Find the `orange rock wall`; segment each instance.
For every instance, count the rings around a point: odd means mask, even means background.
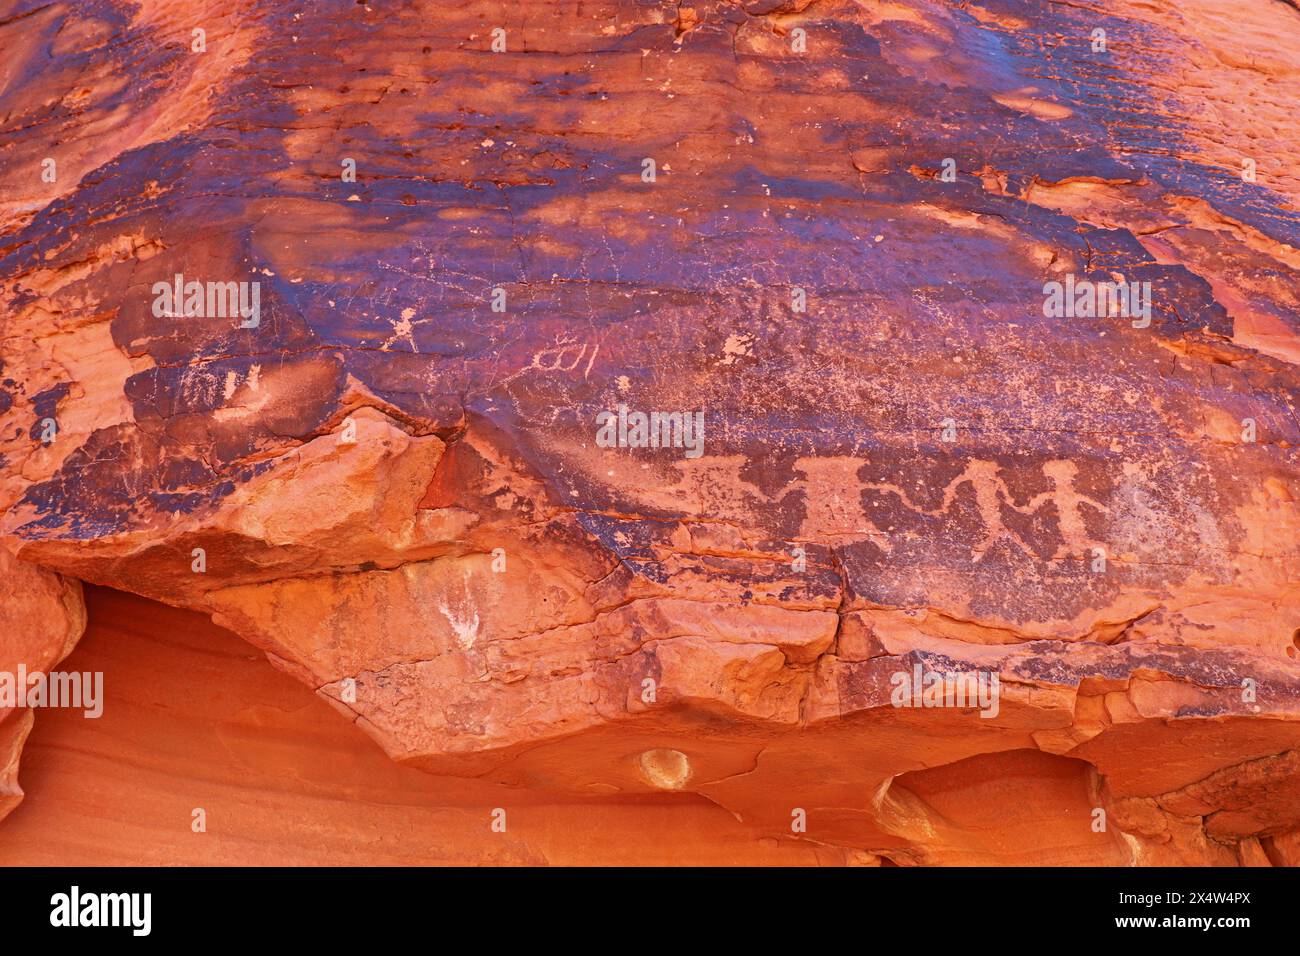
[[[113,643],[103,723],[50,713],[0,714],[0,838],[34,860],[37,819],[72,819],[69,778],[91,793],[100,837],[68,837],[75,859],[337,860],[346,845],[373,862],[406,859],[393,834],[423,833],[410,861],[741,862],[1241,864],[1294,862],[1300,741],[1300,174],[1300,10],[1277,0],[1055,3],[1044,0],[703,0],[366,5],[17,0],[0,13],[0,155],[8,176],[0,200],[0,665],[49,672],[86,627],[79,582],[97,585],[89,642]],[[176,276],[258,289],[256,320],[158,300]],[[997,686],[989,705],[899,706],[898,680],[952,674]],[[623,408],[701,424],[640,448],[602,423]],[[1051,296],[1077,284],[1120,283],[1142,294],[1119,309],[1052,310]],[[508,796],[548,834],[478,842],[481,813]],[[228,647],[233,633],[282,676],[225,657],[233,683],[206,674],[199,634]],[[291,682],[336,712],[278,722]],[[28,731],[50,805],[14,805],[38,771],[18,760]],[[290,808],[318,821],[319,847],[276,834]],[[205,842],[174,826],[203,798],[219,809]],[[365,773],[334,785],[319,763],[341,746]],[[560,836],[593,813],[608,814],[608,831]],[[358,831],[357,807],[381,807],[388,822]],[[669,848],[646,839],[661,826],[691,834]],[[220,795],[190,797],[199,780],[220,779]],[[208,720],[247,750],[229,756]]]

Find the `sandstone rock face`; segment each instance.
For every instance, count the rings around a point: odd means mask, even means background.
[[[614,865],[839,865],[857,858],[848,851],[803,840],[777,840],[696,794],[660,792],[620,796],[567,794],[423,772],[391,761],[360,729],[346,725],[314,692],[271,667],[260,653],[198,614],[92,586],[86,590],[91,626],[63,667],[105,672],[110,702],[100,719],[88,722],[69,709],[41,711],[25,747],[22,774],[27,797],[3,823],[0,865],[393,865],[438,864],[517,865],[604,863]],[[505,831],[492,830],[493,809],[506,813]],[[206,831],[193,830],[193,810],[204,810]]]
[[[4,46],[2,153],[14,183],[0,202],[0,301],[4,309],[0,493],[5,541],[50,590],[64,575],[206,613],[334,705],[396,760],[433,773],[563,798],[626,799],[661,793],[716,803],[769,839],[808,843],[861,863],[1295,863],[1300,739],[1300,212],[1300,12],[1282,2],[1090,3],[788,0],[287,7],[148,2],[18,3],[0,25]],[[976,675],[994,696],[976,706],[899,706],[899,683]],[[46,620],[41,595],[12,595],[20,620]],[[1081,296],[1100,287],[1127,294],[1107,307]],[[638,414],[669,421],[639,444]]]
[[[23,792],[18,782],[18,765],[23,743],[32,727],[33,712],[19,696],[17,688],[19,675],[46,675],[69,654],[85,629],[86,616],[80,583],[16,559],[0,547],[0,749],[0,820],[22,800]]]

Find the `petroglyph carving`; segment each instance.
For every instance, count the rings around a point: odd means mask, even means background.
[[[866,462],[852,457],[806,457],[796,460],[795,467],[805,477],[790,486],[804,491],[805,512],[799,534],[802,539],[869,539],[887,553],[893,549],[886,533],[874,525],[862,506],[861,497],[864,486],[856,475]]]
[[[887,553],[893,553],[892,527],[881,527],[878,515],[874,521],[863,502],[865,491],[896,497],[907,513],[941,521],[940,534],[958,519],[963,486],[970,489],[981,536],[971,549],[971,560],[978,563],[1001,541],[1036,560],[1038,556],[1015,529],[1008,525],[1006,508],[1019,515],[1038,516],[1045,506],[1053,505],[1061,541],[1050,560],[1087,555],[1092,548],[1104,544],[1088,535],[1083,507],[1110,514],[1108,506],[1075,490],[1078,467],[1071,461],[1057,458],[1041,464],[1041,472],[1052,482],[1052,489],[1035,494],[1022,504],[1002,476],[1002,466],[991,460],[973,459],[945,485],[937,507],[926,507],[896,483],[862,480],[858,474],[870,460],[851,456],[809,456],[794,460],[793,468],[800,477],[770,495],[741,476],[752,463],[741,455],[673,463],[680,479],[645,500],[670,511],[683,506],[718,520],[739,520],[757,504],[778,505],[792,492],[800,492],[804,509],[796,539],[841,544],[868,540]]]
[[[991,547],[1000,540],[1009,540],[1026,554],[1033,555],[1032,550],[1017,534],[1003,523],[1001,505],[1003,498],[1014,508],[1014,497],[999,474],[997,463],[975,459],[968,463],[966,469],[945,487],[940,510],[929,514],[948,514],[962,485],[968,484],[974,492],[976,507],[986,535],[972,550],[972,560],[979,563]]]
[[[972,459],[962,472],[945,486],[941,505],[936,509],[926,509],[915,504],[904,491],[893,485],[874,483],[865,486],[895,494],[909,510],[931,517],[949,517],[962,485],[969,485],[974,495],[975,506],[985,535],[972,549],[972,560],[978,563],[999,540],[1009,541],[1027,555],[1033,556],[1033,552],[1018,534],[1004,523],[1002,509],[1003,504],[1020,514],[1035,515],[1044,504],[1054,504],[1058,517],[1058,528],[1063,539],[1052,560],[1087,551],[1097,543],[1089,538],[1080,508],[1086,505],[1108,514],[1106,506],[1076,491],[1073,484],[1079,470],[1073,462],[1057,459],[1042,464],[1042,472],[1053,482],[1053,490],[1035,495],[1024,505],[1018,504],[1014,495],[1001,476],[997,462]]]
[[[1087,553],[1093,546],[1101,544],[1090,539],[1080,509],[1084,504],[1108,515],[1110,510],[1104,505],[1074,490],[1074,481],[1078,473],[1078,468],[1073,462],[1066,460],[1052,460],[1042,466],[1043,473],[1053,481],[1054,491],[1041,493],[1031,498],[1027,505],[1020,507],[1011,502],[1012,507],[1023,513],[1033,514],[1045,503],[1055,504],[1058,518],[1058,527],[1063,540],[1052,558],[1057,561],[1072,554]]]

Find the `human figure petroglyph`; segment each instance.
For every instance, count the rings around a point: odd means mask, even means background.
[[[1032,555],[1032,551],[1018,535],[1006,526],[1002,519],[1001,506],[1003,499],[1015,509],[1014,496],[999,474],[1000,468],[996,462],[974,459],[969,462],[963,471],[945,486],[941,505],[936,509],[928,509],[914,503],[906,492],[894,485],[879,483],[868,483],[864,487],[890,493],[898,497],[905,507],[912,512],[930,517],[948,517],[962,485],[970,485],[975,497],[975,502],[981,523],[986,532],[984,537],[972,550],[972,560],[980,562],[984,555],[998,540],[1009,539],[1025,553]]]
[[[1054,490],[1036,495],[1024,506],[1018,506],[1011,502],[1012,507],[1024,514],[1033,514],[1045,503],[1050,502],[1056,506],[1058,517],[1058,527],[1064,541],[1056,550],[1052,560],[1058,560],[1078,551],[1085,552],[1098,543],[1090,539],[1079,507],[1086,505],[1108,515],[1110,510],[1104,505],[1074,490],[1074,480],[1079,472],[1076,464],[1067,460],[1053,460],[1043,464],[1042,472],[1053,481]]]
[[[941,505],[938,511],[926,512],[932,515],[947,515],[962,485],[969,484],[975,495],[976,506],[986,532],[984,539],[972,548],[972,560],[978,563],[998,540],[1009,539],[1025,553],[1032,556],[1032,550],[1015,532],[1006,527],[1002,519],[1001,506],[1003,497],[1014,509],[1014,498],[1010,490],[999,474],[1000,468],[995,462],[974,459],[968,463],[964,471],[950,482],[945,488]]]
[[[1079,467],[1069,460],[1057,459],[1042,464],[1042,472],[1052,483],[1052,489],[1034,495],[1022,505],[1002,475],[1002,466],[991,460],[973,459],[945,485],[937,508],[917,503],[903,487],[886,482],[862,481],[857,475],[868,462],[866,457],[840,456],[809,456],[796,459],[793,464],[800,477],[770,495],[741,475],[752,463],[747,457],[737,455],[676,462],[672,465],[680,478],[671,485],[647,494],[646,501],[664,509],[694,511],[716,518],[738,520],[751,512],[755,501],[776,506],[791,492],[803,492],[804,510],[797,537],[800,541],[840,541],[869,540],[888,554],[895,549],[888,530],[878,526],[861,503],[864,491],[894,495],[908,512],[929,518],[950,519],[963,486],[970,486],[982,535],[970,553],[976,564],[1001,540],[1036,560],[1034,549],[1004,521],[1003,506],[1020,515],[1035,516],[1047,503],[1055,506],[1062,543],[1055,550],[1052,561],[1097,545],[1089,537],[1082,509],[1085,505],[1107,515],[1110,510],[1100,502],[1077,491],[1074,486]]]
[[[865,460],[852,457],[806,457],[795,460],[794,467],[806,477],[790,484],[790,488],[805,492],[805,513],[800,530],[800,537],[805,540],[831,538],[867,538],[887,553],[893,550],[886,532],[876,527],[862,506],[861,494],[865,487],[856,474],[866,464]]]
[[[671,485],[642,494],[642,500],[665,511],[687,511],[703,518],[744,522],[746,515],[753,514],[754,502],[775,503],[762,489],[740,476],[750,461],[742,455],[728,455],[724,457],[709,457],[690,458],[671,463],[677,478]],[[626,465],[628,471],[616,473],[627,476],[630,482],[641,471]]]
[[[743,455],[675,462],[673,466],[681,478],[661,494],[655,494],[649,499],[665,507],[695,506],[712,517],[740,520],[752,511],[754,500],[771,505],[779,504],[790,492],[803,491],[805,512],[798,534],[799,540],[870,540],[887,552],[893,549],[886,533],[874,525],[861,505],[862,484],[856,475],[866,461],[851,457],[809,457],[797,459],[793,466],[803,477],[782,487],[776,495],[769,495],[756,485],[742,477],[742,470],[751,463]]]
[[[1053,490],[1035,495],[1025,505],[1020,505],[1000,474],[1000,467],[996,462],[973,459],[962,472],[945,486],[942,502],[937,509],[928,509],[914,503],[906,492],[894,485],[868,482],[864,487],[893,494],[912,512],[932,517],[947,517],[962,485],[969,484],[974,492],[976,507],[986,534],[972,550],[972,558],[977,563],[1000,538],[1011,541],[1026,554],[1033,555],[1033,551],[1002,519],[1001,507],[1003,503],[1019,514],[1034,515],[1046,502],[1055,505],[1058,515],[1058,527],[1064,542],[1055,550],[1054,561],[1080,550],[1084,551],[1098,543],[1089,538],[1080,508],[1086,504],[1104,514],[1109,512],[1105,505],[1077,492],[1073,484],[1078,472],[1077,465],[1067,460],[1054,460],[1042,464],[1042,472],[1053,482]]]

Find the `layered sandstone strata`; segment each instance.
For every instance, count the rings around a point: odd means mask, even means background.
[[[5,47],[3,155],[13,181],[0,205],[4,353],[0,489],[5,540],[67,613],[60,619],[18,594],[15,619],[55,622],[39,646],[65,652],[79,627],[64,575],[208,614],[334,705],[396,760],[430,772],[541,793],[614,799],[667,792],[708,798],[768,836],[901,863],[1000,862],[1291,862],[1300,812],[1294,768],[1300,733],[1300,533],[1296,359],[1300,358],[1300,168],[1293,154],[1300,103],[1300,12],[1277,1],[1106,4],[710,0],[696,4],[619,2],[318,7],[175,3],[16,4],[0,25]],[[919,672],[997,677],[997,707],[896,707],[897,677]],[[1121,310],[1052,307],[1061,288],[1134,289]],[[637,413],[703,422],[703,431],[637,447]],[[255,317],[212,306],[207,283],[258,292]]]

